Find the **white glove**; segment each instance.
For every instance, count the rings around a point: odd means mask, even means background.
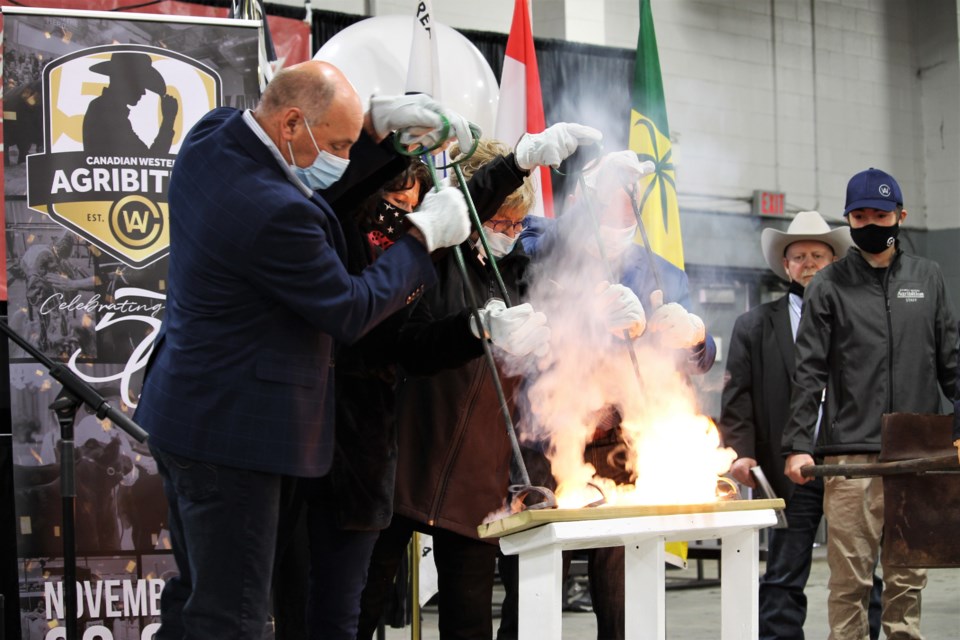
[[[652,313],[648,325],[648,330],[659,338],[662,345],[671,348],[677,349],[694,347],[705,340],[705,327],[701,318],[689,312],[677,303],[668,303],[659,307]]]
[[[598,288],[600,309],[604,315],[607,328],[616,336],[623,337],[623,332],[627,331],[631,339],[639,337],[644,331],[646,327],[646,318],[643,306],[636,294],[625,285],[602,282]]]
[[[444,124],[440,116],[446,117],[450,125],[450,134],[447,138],[456,137],[461,149],[470,149],[473,143],[473,139],[468,122],[464,117],[453,111],[446,108],[426,94],[413,94],[400,96],[372,97],[369,110],[374,128],[378,135],[385,136],[397,129],[400,133],[400,141],[403,145],[420,144],[426,147],[432,147],[445,140],[440,138]]]
[[[459,189],[452,187],[445,187],[438,191],[429,191],[417,210],[404,217],[419,229],[425,238],[427,250],[432,252],[440,248],[458,245],[466,240],[469,235],[471,227],[466,203]]]
[[[651,161],[640,162],[635,152],[627,150],[607,154],[593,165],[584,170],[583,174],[584,184],[601,197],[601,201],[606,200],[615,190],[634,186],[641,177],[655,172],[656,168],[655,164]]]
[[[539,165],[558,167],[560,163],[576,151],[580,145],[591,144],[602,140],[602,133],[598,130],[591,127],[575,123],[558,123],[537,134],[525,134],[518,143],[515,150],[515,156],[518,168],[528,171]]]
[[[501,299],[491,299],[479,312],[484,327],[494,345],[514,356],[522,357],[533,354],[541,359],[549,353],[551,331],[546,322],[546,316],[541,312],[536,312],[529,303],[507,308]],[[472,316],[470,327],[476,337],[481,337]]]

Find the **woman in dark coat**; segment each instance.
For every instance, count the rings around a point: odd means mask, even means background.
[[[427,291],[399,333],[400,360],[407,375],[399,382],[397,416],[400,441],[393,520],[377,541],[361,603],[360,639],[370,638],[382,613],[383,603],[413,530],[432,534],[439,579],[439,624],[441,638],[489,638],[492,632],[491,603],[497,548],[496,541],[479,541],[476,529],[486,516],[502,508],[507,496],[511,450],[490,373],[477,342],[472,358],[452,370],[436,373],[450,345],[433,328],[437,318],[465,315],[469,302],[468,285],[481,300],[501,297],[492,270],[475,236],[462,246],[470,282],[466,284],[452,254],[437,263],[438,285]],[[528,181],[506,199],[484,228],[512,302],[522,300],[525,289],[524,276],[529,260],[516,239],[533,201],[533,188]],[[485,140],[462,169],[468,178],[479,166],[509,151],[500,143]],[[514,381],[501,375],[508,399],[513,396]]]

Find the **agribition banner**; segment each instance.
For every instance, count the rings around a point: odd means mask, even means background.
[[[143,369],[164,311],[169,234],[167,192],[182,138],[198,119],[215,106],[253,107],[258,97],[258,22],[120,13],[29,10],[4,7],[4,183],[8,278],[10,326],[53,360],[65,363],[114,405],[131,416],[139,395]],[[152,639],[158,625],[159,595],[165,580],[176,568],[169,546],[165,497],[150,452],[115,426],[81,408],[74,421],[76,450],[76,532],[79,627],[82,639]],[[25,639],[48,640],[64,637],[59,443],[61,430],[50,407],[61,388],[38,363],[11,342],[10,377],[21,616]]]

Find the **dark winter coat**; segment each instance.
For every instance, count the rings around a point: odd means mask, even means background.
[[[484,358],[476,357],[454,370],[430,375],[436,361],[443,358],[448,345],[430,337],[432,320],[454,313],[462,312],[467,303],[464,282],[452,255],[437,265],[438,284],[426,292],[401,333],[401,343],[410,351],[403,360],[409,375],[402,381],[398,394],[398,416],[400,444],[394,512],[420,522],[477,539],[477,528],[488,514],[498,510],[505,504],[509,479],[511,448],[489,368]],[[522,299],[525,288],[523,278],[529,261],[518,241],[513,251],[498,261],[502,277],[513,302]],[[471,285],[482,301],[500,295],[489,267],[481,263],[475,250],[468,251],[463,245]],[[501,376],[506,396],[512,403],[517,381]]]

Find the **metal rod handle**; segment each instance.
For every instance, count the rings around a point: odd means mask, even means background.
[[[850,478],[908,474],[921,474],[931,472],[943,472],[960,473],[960,464],[956,455],[940,456],[899,461],[855,464],[809,465],[801,467],[801,476],[809,477],[844,476]]]

